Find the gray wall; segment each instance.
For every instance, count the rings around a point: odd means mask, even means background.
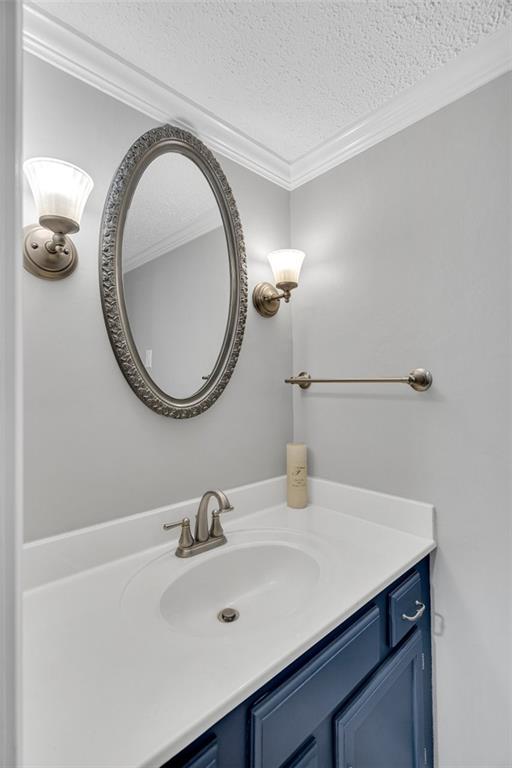
[[[0,3],[0,693],[0,766],[17,766],[21,760],[21,581],[20,576],[22,511],[21,480],[22,473],[21,444],[22,400],[21,395],[22,380],[20,342],[21,276],[21,262],[19,255],[21,244],[21,199],[18,170],[20,160],[21,94],[22,75],[21,66],[22,33],[21,6],[12,1]]]
[[[511,76],[503,77],[302,187],[292,193],[292,245],[307,251],[302,283],[293,300],[294,371],[307,370],[314,375],[403,375],[416,365],[431,368],[436,385],[425,395],[394,386],[318,386],[306,393],[294,392],[295,439],[308,442],[312,475],[435,503],[439,545],[434,571],[438,743],[442,768],[484,768],[512,766],[510,686],[511,612],[512,600],[511,577],[511,307]]]
[[[146,349],[152,349],[151,377],[163,390],[178,398],[188,397],[204,385],[203,376],[211,374],[222,346],[228,320],[230,283],[228,254],[224,228],[220,226],[148,262],[123,274],[124,295],[131,329],[141,358],[144,363]]]
[[[285,445],[292,435],[292,410],[289,389],[281,383],[291,366],[290,312],[281,312],[272,324],[249,309],[245,338],[236,371],[220,400],[205,414],[190,420],[169,420],[150,411],[131,391],[115,361],[104,326],[98,287],[98,236],[103,203],[113,172],[134,139],[155,124],[148,118],[46,64],[27,55],[24,88],[24,156],[49,155],[74,162],[90,173],[96,184],[84,215],[81,231],[75,237],[80,259],[78,270],[68,279],[52,283],[24,274],[25,382],[25,498],[26,538],[30,540],[196,496],[211,486],[225,488],[283,474]],[[256,281],[270,278],[266,252],[289,244],[289,196],[286,191],[227,160],[219,158],[237,199],[246,240],[250,290]],[[35,220],[31,196],[25,187],[25,224]]]

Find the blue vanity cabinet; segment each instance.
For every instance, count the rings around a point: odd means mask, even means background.
[[[258,691],[223,718],[192,744],[167,763],[165,768],[433,768],[429,565],[428,557],[407,572]]]

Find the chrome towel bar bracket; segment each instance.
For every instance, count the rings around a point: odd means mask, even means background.
[[[297,376],[285,379],[285,383],[296,384],[302,389],[308,389],[312,384],[317,383],[335,384],[342,383],[397,383],[406,384],[416,391],[422,392],[427,390],[431,387],[433,380],[431,372],[423,368],[415,368],[410,372],[408,376],[402,377],[357,378],[330,379],[318,378],[313,378],[306,372],[302,371]]]

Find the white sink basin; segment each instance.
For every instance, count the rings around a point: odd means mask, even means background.
[[[277,542],[239,545],[218,553],[217,557],[201,562],[199,554],[197,564],[167,587],[160,600],[160,611],[165,620],[175,629],[193,634],[209,634],[217,629],[219,611],[227,607],[234,608],[240,613],[238,621],[240,625],[248,628],[283,619],[301,608],[319,579],[320,569],[318,562],[309,554],[294,546]]]
[[[231,637],[285,622],[293,614],[310,610],[312,601],[326,575],[324,547],[319,544],[317,537],[295,532],[268,529],[229,532],[226,545],[188,559],[176,558],[173,549],[151,561],[134,575],[125,587],[121,600],[123,606],[136,620],[153,624],[155,620],[175,632],[191,636]],[[232,608],[239,612],[239,617],[231,623],[222,623],[217,616],[224,608]]]

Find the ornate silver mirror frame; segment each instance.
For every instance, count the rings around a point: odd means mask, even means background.
[[[175,126],[163,125],[145,133],[133,143],[116,172],[108,192],[104,208],[100,233],[99,271],[102,307],[109,338],[118,363],[127,381],[137,396],[151,409],[162,415],[175,418],[188,418],[199,415],[213,405],[224,390],[235,368],[243,338],[247,311],[247,281],[245,249],[242,227],[231,188],[218,162],[208,148],[194,135]],[[222,219],[227,244],[230,279],[230,303],[226,330],[220,352],[211,375],[202,387],[191,396],[183,399],[174,398],[159,388],[148,373],[138,353],[129,325],[123,291],[122,254],[124,225],[131,201],[140,178],[150,163],[165,152],[178,152],[193,161],[205,176],[216,199]]]

